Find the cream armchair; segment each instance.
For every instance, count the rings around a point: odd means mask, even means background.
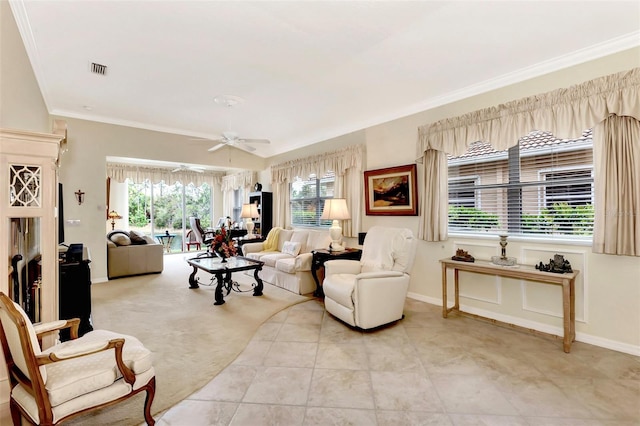
[[[10,395],[10,409],[13,425],[22,425],[22,417],[31,424],[44,425],[54,425],[94,409],[120,402],[142,391],[146,391],[144,417],[148,426],[155,423],[150,411],[155,392],[155,373],[151,359],[151,353],[138,340],[133,337],[102,330],[92,331],[78,338],[78,319],[33,325],[24,311],[7,296],[0,291],[0,338],[9,375]],[[71,340],[53,346],[41,351],[39,340],[44,333],[56,332],[64,328],[71,328]]]
[[[333,315],[348,324],[363,329],[369,329],[401,319],[410,279],[409,274],[415,257],[416,241],[409,229],[374,226],[368,231],[364,241],[361,261],[338,259],[325,262],[325,278],[323,282],[323,288],[325,296],[325,309]]]

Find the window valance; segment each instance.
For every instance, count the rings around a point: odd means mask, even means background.
[[[463,154],[471,143],[477,141],[488,142],[498,150],[503,150],[517,144],[519,138],[534,130],[547,130],[560,137],[569,138],[578,138],[584,130],[592,127],[612,114],[620,116],[631,116],[640,121],[640,68],[635,68],[630,70],[592,80],[587,82],[476,111],[457,117],[449,118],[418,128],[417,158],[422,158],[426,150],[433,149],[457,156]]]
[[[179,182],[185,185],[192,183],[197,186],[207,183],[212,187],[219,184],[225,172],[213,171],[205,171],[201,173],[185,170],[172,172],[173,168],[168,168],[141,166],[126,164],[107,163],[107,176],[115,181],[123,183],[126,179],[130,179],[133,183],[142,183],[148,180],[152,183],[159,183],[162,181],[168,185]]]
[[[250,171],[241,172],[227,175],[222,178],[221,189],[223,192],[232,191],[236,190],[240,188],[251,187],[257,180],[257,173]]]
[[[350,169],[361,171],[363,167],[364,149],[364,145],[353,145],[342,149],[299,159],[289,161],[271,166],[272,183],[292,182],[297,177],[307,177],[312,174],[322,177],[327,171],[333,171],[337,175],[342,176]]]

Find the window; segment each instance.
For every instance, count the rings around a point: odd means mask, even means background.
[[[183,238],[190,227],[189,216],[199,217],[203,228],[211,227],[211,217],[212,193],[211,188],[207,183],[198,187],[193,184],[183,185],[178,182],[168,186],[164,182],[152,184],[148,181],[138,184],[128,181],[128,206],[129,228],[143,233],[152,237],[157,234],[167,232],[176,235],[171,244],[171,252],[179,252],[183,250]]]
[[[572,140],[559,139],[548,132],[534,131],[519,140],[518,145],[502,152],[495,151],[487,142],[474,142],[464,155],[449,158],[449,228],[450,232],[496,234],[502,233],[545,236],[568,236],[574,239],[590,239],[593,232],[593,160],[591,130],[586,130],[580,138]]]
[[[314,175],[309,176],[307,180],[298,179],[290,185],[290,196],[291,220],[293,226],[310,227],[314,227],[331,226],[331,220],[320,220],[324,206],[324,199],[334,198],[334,190],[335,176],[331,171],[319,179]]]

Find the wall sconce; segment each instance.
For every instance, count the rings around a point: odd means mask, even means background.
[[[121,219],[122,217],[115,211],[113,210],[108,213],[108,218],[111,220],[112,230],[113,231],[115,227],[115,220],[117,219]]]
[[[78,201],[78,205],[80,205],[84,202],[84,198],[85,192],[79,189],[79,190],[74,193],[77,201]]]

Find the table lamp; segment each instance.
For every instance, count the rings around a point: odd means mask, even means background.
[[[346,249],[341,245],[342,233],[342,229],[339,223],[340,220],[350,219],[350,216],[345,199],[336,198],[325,200],[324,209],[320,219],[325,220],[334,220],[330,229],[330,234],[332,241],[330,247],[330,251],[343,251]]]
[[[115,227],[115,220],[117,219],[121,219],[122,217],[114,210],[113,210],[108,213],[108,218],[111,220],[112,230],[113,231]]]
[[[256,236],[253,234],[254,224],[252,219],[259,217],[256,204],[243,204],[241,214],[241,218],[245,218],[245,226],[247,230],[247,238],[253,238]]]

